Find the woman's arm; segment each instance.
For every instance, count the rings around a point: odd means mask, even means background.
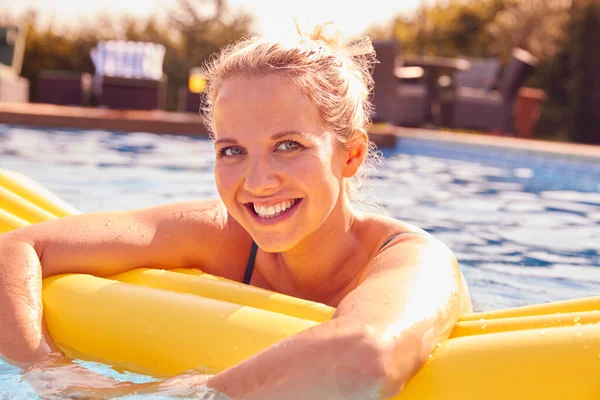
[[[375,258],[367,270],[365,280],[340,303],[334,319],[288,338],[247,360],[212,377],[190,374],[181,375],[164,381],[144,384],[115,383],[104,388],[102,383],[79,386],[64,385],[66,394],[90,394],[113,397],[142,393],[170,393],[169,390],[190,390],[192,394],[205,393],[204,385],[233,399],[289,400],[300,399],[352,400],[386,399],[397,394],[422,365],[438,343],[448,337],[460,313],[470,312],[470,300],[454,257],[445,246],[426,235],[408,233],[398,238]]]
[[[13,364],[23,366],[44,358],[53,350],[51,341],[43,328],[42,312],[41,277],[39,258],[31,245],[23,242],[9,240],[6,236],[0,236],[0,327],[0,355],[7,361]]]
[[[368,269],[365,280],[340,303],[334,319],[289,338],[245,361],[208,379],[207,385],[234,399],[332,399],[372,399],[387,398],[397,394],[422,365],[438,343],[448,337],[461,312],[466,294],[458,266],[451,252],[442,244],[423,234],[407,234],[397,239],[376,257]]]
[[[231,226],[234,222],[228,221],[227,214],[220,202],[214,201],[172,205],[129,212],[87,214],[69,217],[38,224],[0,235],[0,332],[0,356],[13,364],[28,365],[47,356],[51,350],[51,340],[42,331],[43,310],[41,293],[42,278],[63,273],[84,273],[102,276],[107,276],[138,267],[170,268],[185,267],[192,265],[206,267],[206,271],[226,275],[228,271],[213,271],[221,265],[232,265],[217,262],[221,256],[223,238],[228,230],[241,231]]]

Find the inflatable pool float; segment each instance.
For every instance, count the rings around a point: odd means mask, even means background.
[[[138,269],[106,278],[77,274],[70,274],[46,278],[43,283],[44,312],[51,336],[69,357],[106,363],[116,368],[160,377],[171,376],[190,369],[217,372],[241,361],[287,337],[331,318],[335,310],[328,306],[260,289],[191,269],[163,270]],[[395,400],[420,399],[518,399],[561,399],[600,400],[600,297],[591,297],[461,316],[449,339],[443,341]],[[17,173],[0,170],[0,233],[47,220],[72,215],[77,211],[35,182]]]

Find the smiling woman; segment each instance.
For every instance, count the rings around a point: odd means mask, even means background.
[[[195,386],[200,382],[234,399],[386,399],[400,392],[438,344],[448,337],[460,314],[471,311],[470,298],[455,259],[447,247],[420,229],[394,219],[356,211],[351,202],[356,179],[371,153],[366,131],[369,120],[370,67],[375,56],[367,38],[344,47],[330,24],[285,43],[255,38],[244,40],[224,50],[208,67],[208,105],[205,113],[216,147],[215,180],[220,199],[174,204],[134,211],[77,215],[29,226],[0,236],[0,286],[6,288],[0,298],[0,352],[10,362],[31,365],[30,372],[54,363],[52,341],[43,333],[40,279],[69,272],[110,276],[140,267],[169,269],[199,267],[203,272],[338,308],[333,319],[291,336],[232,367],[210,377],[189,376],[172,379],[163,384]],[[121,392],[138,388],[119,385]],[[103,379],[100,386],[111,385]]]
[[[215,101],[215,136],[218,156],[215,167],[215,176],[219,192],[229,212],[250,234],[260,247],[271,252],[283,252],[298,246],[299,242],[310,233],[317,231],[322,223],[331,221],[331,228],[346,230],[350,222],[325,218],[334,211],[340,215],[350,216],[349,211],[342,209],[350,204],[345,201],[336,201],[340,196],[344,198],[343,178],[352,176],[360,165],[366,149],[365,140],[349,154],[335,140],[335,136],[328,132],[328,127],[321,119],[317,108],[291,78],[281,74],[270,74],[260,77],[242,77],[231,78],[224,82]],[[269,218],[276,213],[274,207],[293,203],[295,207],[275,218]],[[273,116],[255,120],[258,115]],[[261,209],[265,211],[269,219],[260,214]],[[220,142],[221,138],[227,143],[227,148]],[[322,205],[314,208],[310,203]],[[307,260],[297,260],[300,265]]]

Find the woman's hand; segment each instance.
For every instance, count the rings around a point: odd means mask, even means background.
[[[111,378],[105,377],[79,365],[74,363],[63,355],[54,353],[50,357],[38,363],[27,368],[22,371],[22,380],[27,381],[41,398],[46,399],[56,399],[75,396],[71,389],[73,386],[99,389],[109,389],[116,386],[119,382]]]
[[[26,367],[45,359],[52,351],[52,342],[42,334],[43,311],[42,292],[42,279],[61,274],[78,273],[106,277],[127,271],[141,266],[160,269],[181,268],[191,265],[202,265],[206,272],[234,279],[237,273],[234,268],[233,276],[228,265],[243,265],[244,253],[227,251],[225,244],[233,241],[249,246],[251,239],[234,220],[230,220],[221,201],[204,201],[174,204],[139,210],[75,215],[37,224],[0,234],[0,357],[10,364]],[[195,239],[200,236],[204,238],[200,243]]]
[[[95,381],[92,385],[88,382],[84,385],[71,385],[65,388],[60,391],[61,398],[67,397],[71,398],[76,397],[82,397],[88,399],[101,399],[114,398],[138,394],[154,394],[167,397],[201,398],[211,392],[215,392],[206,387],[206,380],[211,376],[199,374],[190,373],[180,375],[161,381],[145,383],[118,382],[113,380],[112,386],[105,386],[102,380]]]
[[[53,352],[53,345],[52,341],[44,330],[42,311],[42,281],[40,261],[34,247],[30,244],[5,234],[0,236],[0,327],[0,357],[11,364],[23,367],[27,367],[47,358]]]
[[[144,383],[118,382],[113,380],[112,386],[105,386],[102,380],[95,381],[93,384],[86,383],[85,386],[77,385],[68,386],[60,392],[62,397],[83,397],[87,399],[101,399],[114,398],[138,394],[154,394],[167,397],[201,398],[211,392],[215,392],[206,387],[206,380],[211,376],[200,374],[191,373],[179,375],[162,381]]]
[[[61,355],[54,354],[44,361],[24,370],[21,377],[27,381],[41,398],[48,399],[80,398],[93,399],[104,399],[139,394],[157,394],[170,397],[200,397],[208,392],[205,383],[210,376],[191,372],[183,374],[161,381],[142,383],[121,382],[94,372],[80,365],[74,363],[69,359]]]

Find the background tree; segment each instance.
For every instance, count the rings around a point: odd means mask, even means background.
[[[369,30],[380,39],[396,38],[401,44],[403,54],[409,55],[420,54],[428,55],[474,57],[497,57],[503,62],[507,61],[514,47],[522,47],[541,59],[540,63],[525,85],[543,89],[547,94],[535,134],[539,138],[595,143],[600,142],[600,115],[597,111],[600,98],[600,54],[597,43],[600,36],[600,2],[596,0],[449,0],[421,7],[415,14],[395,17],[391,28],[373,27]]]
[[[472,0],[466,1],[451,0],[430,5],[422,5],[413,16],[399,16],[394,19],[390,37],[394,37],[402,44],[403,52],[408,55],[420,54],[427,55],[451,56],[485,57],[495,55],[490,49],[490,43],[492,39],[486,29],[487,25],[493,21],[498,13],[504,9],[504,0]]]
[[[525,1],[515,0],[505,0],[502,8],[489,23],[485,28],[491,37],[491,51],[501,55],[505,58],[509,57],[510,51],[513,47],[521,47],[526,49],[543,61],[547,61],[557,54],[565,33],[565,25],[569,19],[569,11],[572,0],[529,0]]]
[[[569,64],[570,70],[567,89],[568,93],[569,115],[569,125],[570,139],[580,142],[594,144],[600,144],[600,114],[599,110],[600,98],[600,53],[598,49],[598,42],[600,38],[600,5],[598,1],[590,0],[586,1],[573,1],[572,17],[568,32],[572,39],[568,47],[570,51]]]
[[[543,89],[548,94],[535,132],[538,137],[594,143],[600,142],[600,114],[596,109],[600,101],[600,54],[597,50],[600,36],[600,0],[445,0],[421,7],[413,14],[394,17],[389,23],[372,26],[367,33],[378,39],[397,38],[404,54],[474,57],[496,57],[503,61],[507,60],[514,46],[521,46],[541,59],[541,63],[527,81],[527,85]],[[89,53],[99,40],[114,39],[149,41],[163,44],[166,49],[164,69],[169,78],[167,109],[175,110],[178,87],[186,86],[190,68],[202,65],[209,56],[230,42],[251,34],[252,18],[248,13],[230,11],[225,0],[177,0],[176,6],[143,20],[127,17],[117,18],[105,14],[94,16],[93,21],[84,20],[78,28],[60,26],[54,22],[42,27],[37,13],[31,12],[26,17],[29,27],[22,74],[30,80],[33,102],[37,97],[37,78],[42,69],[53,69],[94,73]],[[8,12],[0,16],[0,23],[15,22],[15,17]]]
[[[32,102],[37,100],[37,82],[41,70],[56,70],[94,73],[94,68],[90,56],[91,49],[101,40],[115,39],[153,42],[164,45],[166,50],[163,68],[169,79],[167,93],[167,109],[176,110],[177,92],[180,86],[186,86],[190,67],[200,66],[215,52],[230,42],[251,34],[252,17],[247,13],[231,11],[224,0],[178,0],[172,10],[167,10],[162,14],[155,14],[146,19],[138,19],[128,16],[117,18],[107,14],[94,15],[93,21],[84,21],[77,27],[62,27],[51,21],[42,26],[38,13],[34,11],[30,12],[24,17],[28,30],[22,75],[30,80]],[[0,23],[18,22],[14,16],[7,13],[0,15]]]

